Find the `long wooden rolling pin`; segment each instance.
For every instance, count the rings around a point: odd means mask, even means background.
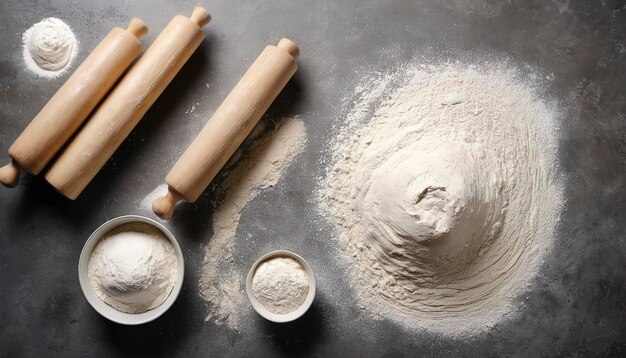
[[[149,31],[143,21],[135,18],[130,21],[127,29],[114,28],[100,43],[82,63],[65,83],[47,103],[11,146],[8,152],[13,161],[0,169],[0,182],[9,188],[17,184],[21,170],[36,176],[75,132],[141,51],[142,47],[139,39]]]
[[[205,37],[201,28],[209,22],[211,17],[205,9],[196,6],[190,18],[179,15],[175,16],[155,40],[145,53],[129,71],[97,110],[45,175],[46,180],[62,194],[73,200],[79,195],[120,145],[198,47]]]
[[[182,199],[192,202],[196,201],[215,176],[247,136],[298,68],[295,60],[299,54],[299,49],[296,44],[287,39],[281,39],[277,46],[267,46],[218,108],[212,117],[176,163],[167,176],[168,193],[153,203],[153,211],[161,218],[168,219],[172,216],[176,202]]]

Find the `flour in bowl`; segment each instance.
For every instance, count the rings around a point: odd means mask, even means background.
[[[153,309],[161,305],[169,296],[177,280],[177,259],[174,247],[168,238],[163,235],[161,231],[146,224],[137,224],[133,223],[123,225],[113,230],[98,242],[91,256],[88,266],[88,274],[89,282],[99,298],[112,307],[122,312],[134,314],[142,313]]]
[[[288,314],[298,309],[304,302],[307,296],[309,289],[309,280],[303,266],[293,258],[278,257],[263,262],[259,264],[254,273],[252,281],[252,291],[255,298],[269,311],[276,314]]]

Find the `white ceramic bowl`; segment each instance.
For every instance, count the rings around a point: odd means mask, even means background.
[[[247,276],[246,283],[246,292],[251,304],[258,314],[270,321],[278,323],[283,323],[293,321],[305,314],[312,304],[316,293],[316,283],[313,271],[308,263],[300,256],[292,252],[284,250],[276,250],[268,253],[259,258],[252,266]],[[280,314],[272,313],[259,302],[254,296],[252,289],[252,280],[257,267],[263,262],[278,257],[291,258],[299,262],[306,272],[309,282],[309,290],[306,298],[302,305],[292,312],[285,314]]]
[[[175,301],[181,290],[184,277],[184,259],[180,246],[174,237],[164,226],[153,220],[145,217],[134,215],[126,215],[109,220],[93,232],[86,242],[83,248],[80,256],[78,269],[80,286],[85,297],[89,303],[99,314],[112,321],[120,324],[131,325],[137,325],[153,321],[167,311]],[[101,300],[96,294],[89,281],[88,274],[88,264],[92,253],[99,240],[106,236],[110,231],[121,225],[130,223],[144,223],[160,230],[171,242],[175,250],[177,261],[177,280],[170,294],[164,302],[159,306],[149,311],[138,314],[131,314],[119,311],[110,306]]]

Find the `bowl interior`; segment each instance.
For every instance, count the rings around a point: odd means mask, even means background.
[[[261,316],[270,321],[279,323],[290,322],[302,316],[311,306],[316,293],[316,285],[314,273],[309,264],[300,256],[292,252],[284,250],[276,250],[268,253],[259,258],[253,265],[248,273],[246,280],[246,292],[250,302],[253,307]],[[309,280],[309,290],[304,302],[299,308],[292,312],[287,314],[279,314],[273,313],[263,306],[254,296],[252,289],[252,280],[257,267],[263,262],[278,257],[283,257],[295,259],[302,265]]]
[[[174,237],[164,226],[153,220],[145,217],[133,215],[127,215],[109,220],[94,231],[85,244],[80,255],[78,271],[80,285],[83,293],[90,305],[100,314],[106,318],[114,322],[127,325],[136,325],[149,322],[157,318],[167,311],[172,305],[178,296],[181,290],[184,277],[184,259],[180,246]],[[170,294],[164,302],[159,306],[149,311],[138,314],[131,314],[118,311],[101,300],[96,294],[89,281],[88,274],[88,265],[91,255],[99,240],[106,236],[110,231],[120,226],[129,223],[143,223],[159,229],[170,241],[174,247],[177,259],[177,280]]]

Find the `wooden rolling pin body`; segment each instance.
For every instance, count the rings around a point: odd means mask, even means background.
[[[180,198],[192,202],[196,201],[212,180],[248,135],[268,108],[296,71],[297,67],[295,59],[299,54],[299,50],[295,43],[287,39],[282,39],[277,46],[267,46],[261,54],[225,99],[205,126],[179,159],[166,177],[166,181],[169,186],[167,195],[156,200],[152,207],[156,214],[163,218],[170,218],[175,204]]]
[[[179,15],[173,18],[145,53],[129,71],[97,110],[91,118],[45,175],[46,180],[62,194],[71,199],[75,199],[99,171],[171,81],[204,39],[201,27],[209,22],[210,16],[204,9],[197,7],[190,18]]]
[[[141,20],[133,19],[126,30],[119,28],[114,28],[100,43],[82,63],[65,83],[48,102],[8,150],[13,162],[0,170],[0,181],[7,186],[17,185],[20,169],[37,176],[53,157],[75,132],[141,51],[142,45],[138,39],[147,33],[147,28]]]

